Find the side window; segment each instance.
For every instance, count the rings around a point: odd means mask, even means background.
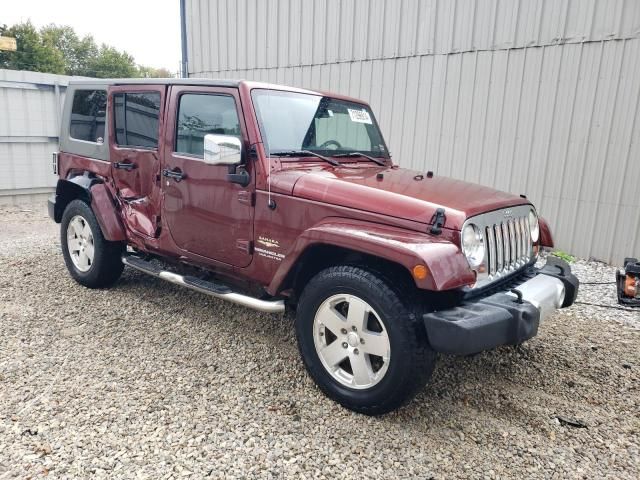
[[[75,90],[70,119],[70,137],[76,139],[96,143],[104,143],[104,137],[106,110],[106,103],[107,95],[106,90]]]
[[[175,152],[203,157],[204,151],[204,135],[209,134],[218,134],[234,136],[240,138],[241,134],[238,115],[234,98],[227,95],[201,94],[183,94],[180,98],[179,104]]]
[[[117,93],[113,95],[114,107],[114,126],[117,146],[152,148],[157,148],[160,105],[160,92],[145,92],[143,93]]]

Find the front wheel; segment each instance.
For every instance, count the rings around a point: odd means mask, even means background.
[[[378,415],[394,410],[410,400],[428,381],[435,365],[436,355],[429,347],[421,320],[414,305],[381,276],[358,267],[340,266],[327,269],[316,275],[305,288],[298,304],[296,330],[299,348],[306,367],[313,379],[328,396],[351,410],[370,415]]]
[[[72,277],[79,283],[90,288],[99,288],[108,286],[116,282],[122,273],[124,266],[121,260],[121,256],[124,250],[124,244],[120,242],[112,242],[105,239],[95,216],[89,205],[80,200],[74,200],[67,205],[63,215],[61,225],[61,244],[65,263]]]

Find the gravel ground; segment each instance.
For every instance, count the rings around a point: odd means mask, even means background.
[[[351,413],[324,397],[309,379],[300,363],[290,320],[250,311],[128,271],[113,289],[93,292],[74,283],[67,274],[59,249],[56,226],[49,221],[41,205],[26,208],[0,208],[0,468],[0,478],[56,477],[233,478],[494,478],[510,476],[537,478],[638,478],[640,474],[640,311],[626,312],[581,304],[556,314],[541,327],[539,335],[519,348],[502,348],[470,358],[442,357],[430,385],[407,407],[383,417],[371,418]],[[598,263],[579,261],[573,267],[582,281],[610,281],[615,269]],[[613,285],[584,285],[579,301],[616,305]]]

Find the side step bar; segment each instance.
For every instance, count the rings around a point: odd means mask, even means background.
[[[123,255],[122,262],[126,265],[142,272],[184,287],[218,298],[262,312],[271,313],[281,313],[285,311],[285,305],[283,300],[263,300],[234,292],[226,286],[203,280],[190,276],[183,276],[169,271],[163,270],[152,263],[132,255]]]

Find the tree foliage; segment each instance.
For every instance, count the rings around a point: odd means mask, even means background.
[[[136,64],[134,58],[128,53],[105,44],[98,46],[92,36],[88,35],[81,38],[71,27],[51,24],[38,30],[30,21],[9,27],[0,24],[0,35],[15,37],[17,42],[17,51],[13,52],[0,51],[0,68],[19,70],[25,70],[59,74],[105,78],[141,77],[150,78],[169,77],[173,76],[166,68],[157,69]]]
[[[0,52],[0,67],[18,70],[32,70],[60,74],[64,74],[64,59],[62,53],[50,44],[44,42],[40,32],[29,22],[3,29],[3,36],[7,36],[16,38],[18,49],[14,52]]]

